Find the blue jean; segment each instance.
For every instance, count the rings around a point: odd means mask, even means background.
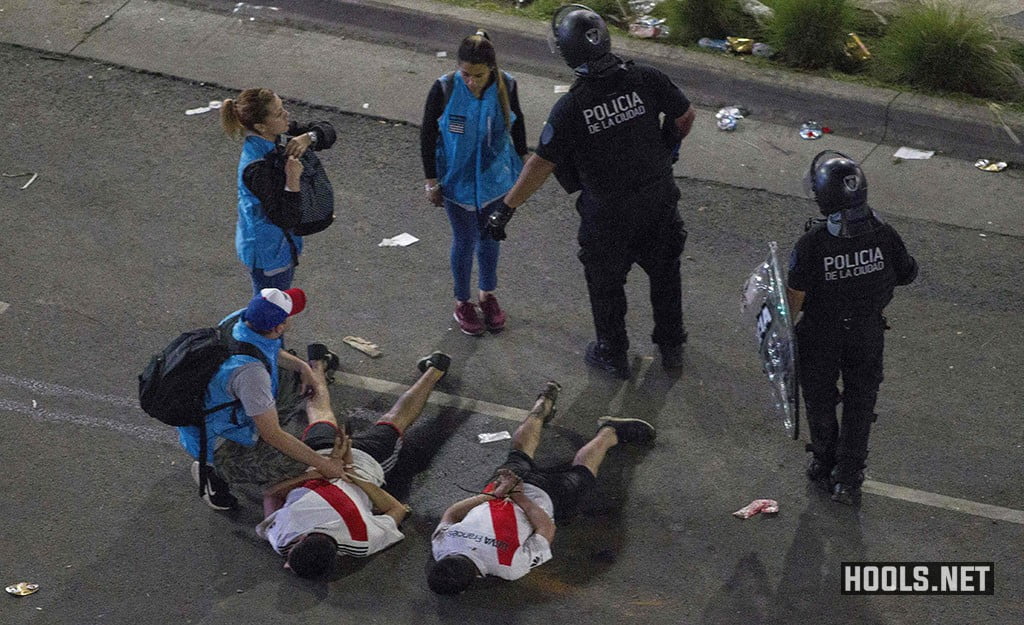
[[[497,267],[499,255],[499,243],[483,233],[483,225],[490,214],[498,207],[500,199],[478,210],[468,210],[445,199],[445,207],[452,228],[453,238],[450,255],[450,262],[454,285],[454,295],[457,301],[470,301],[470,286],[474,253],[476,254],[478,269],[478,288],[483,291],[494,291],[497,285]]]
[[[282,290],[286,290],[291,287],[296,267],[292,266],[286,270],[268,277],[261,269],[255,268],[250,269],[254,297],[259,294],[263,288],[276,288]]]

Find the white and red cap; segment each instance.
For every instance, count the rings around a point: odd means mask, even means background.
[[[306,307],[306,296],[303,290],[296,288],[284,290],[273,288],[264,288],[248,304],[243,317],[253,329],[259,332],[266,332],[283,323],[287,317],[300,313]]]

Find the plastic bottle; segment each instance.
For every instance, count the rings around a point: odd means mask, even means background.
[[[698,40],[698,46],[704,48],[717,50],[723,52],[727,52],[731,50],[729,43],[723,39],[712,39],[705,37]]]

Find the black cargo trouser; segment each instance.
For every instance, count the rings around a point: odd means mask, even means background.
[[[625,322],[627,303],[624,286],[632,264],[639,264],[648,276],[654,323],[652,341],[661,346],[677,346],[684,341],[680,261],[687,234],[677,208],[680,193],[672,180],[623,196],[615,207],[601,206],[584,191],[576,202],[581,218],[578,240],[580,247],[578,256],[584,267],[597,339],[606,343],[613,352],[625,352],[629,345]]]
[[[868,449],[868,440],[879,388],[883,378],[884,319],[880,315],[868,318],[822,321],[805,318],[796,327],[798,345],[799,373],[814,454],[826,467],[835,467],[835,477],[838,482],[854,486],[861,485]],[[837,382],[841,376],[843,385],[842,398],[843,407],[841,424],[837,421],[836,406],[840,398]]]

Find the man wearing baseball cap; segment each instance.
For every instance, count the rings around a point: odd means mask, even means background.
[[[254,346],[262,357],[235,353],[223,363],[207,386],[206,409],[223,406],[206,417],[207,440],[211,441],[206,458],[208,470],[200,472],[199,427],[178,427],[180,443],[196,461],[191,468],[193,477],[202,487],[203,499],[212,509],[223,510],[237,507],[237,500],[229,491],[229,475],[224,475],[225,448],[236,450],[254,450],[260,440],[300,464],[313,467],[327,478],[345,476],[344,462],[321,455],[281,427],[277,407],[279,368],[298,373],[300,394],[314,389],[314,376],[309,363],[282,349],[284,333],[290,328],[292,318],[306,307],[306,294],[298,287],[285,290],[265,288],[249,302],[248,306],[227,316],[220,324],[230,326],[233,340]]]

